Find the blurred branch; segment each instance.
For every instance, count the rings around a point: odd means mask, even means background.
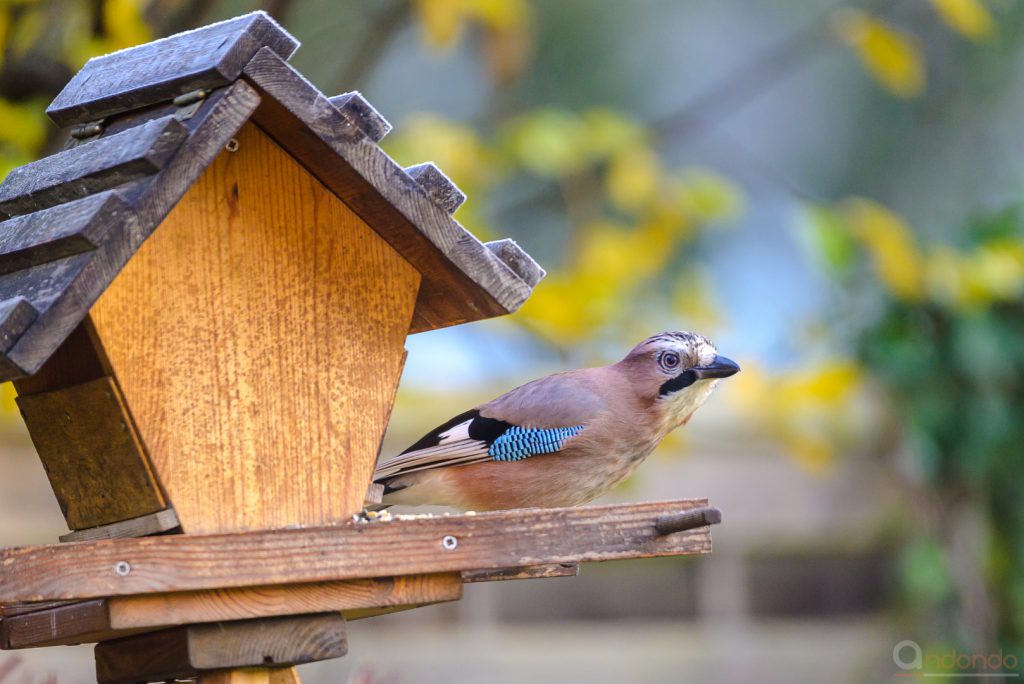
[[[362,33],[362,37],[353,52],[353,58],[337,79],[335,89],[339,92],[356,90],[362,87],[367,76],[380,59],[392,38],[403,25],[408,16],[410,8],[409,0],[396,0],[390,6],[379,12],[371,21],[369,26]]]

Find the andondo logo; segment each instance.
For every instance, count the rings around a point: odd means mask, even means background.
[[[987,654],[960,652],[955,649],[935,653],[925,652],[919,644],[912,640],[902,640],[893,647],[893,661],[902,672],[896,673],[896,677],[969,677],[974,678],[995,677],[1021,677],[1018,668],[1020,663],[1016,655],[1010,653],[1004,654],[1002,650]]]

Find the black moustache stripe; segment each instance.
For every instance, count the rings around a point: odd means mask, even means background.
[[[698,379],[696,372],[691,369],[685,371],[679,375],[663,383],[660,387],[659,392],[659,396],[664,396],[673,393],[690,386]]]

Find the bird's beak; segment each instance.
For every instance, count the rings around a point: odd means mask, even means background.
[[[740,371],[740,366],[730,359],[720,355],[716,355],[711,365],[700,367],[692,368],[698,379],[714,379],[730,377]]]

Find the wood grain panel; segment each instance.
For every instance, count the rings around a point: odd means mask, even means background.
[[[300,160],[424,275],[411,332],[418,332],[509,313],[519,308],[533,288],[427,196],[417,183],[346,115],[288,64],[268,49],[261,49],[244,70],[244,74],[265,96],[253,120]]]
[[[91,317],[164,487],[187,533],[233,531],[341,522],[360,510],[371,476],[417,294],[419,274],[357,216],[257,128],[247,123],[238,134],[239,151],[221,153],[93,307]]]
[[[153,475],[147,456],[125,407],[119,390],[112,378],[102,377],[82,384],[48,392],[19,396],[17,402],[69,528],[74,530],[100,526],[166,509],[167,503]]]
[[[370,610],[393,609],[457,600],[462,596],[462,580],[458,573],[435,574],[291,585],[198,591],[98,599],[40,609],[32,612],[6,617],[0,628],[0,647],[11,649],[102,641],[144,631],[188,624],[327,612],[341,612],[347,617],[362,617]]]
[[[549,509],[528,509],[453,516],[420,518],[314,528],[228,534],[123,539],[89,544],[68,544],[0,550],[0,601],[38,601],[349,579],[369,577],[503,568],[520,566],[704,553],[712,551],[709,526],[662,536],[655,528],[655,521],[663,515],[708,505],[704,499],[663,502]],[[120,561],[132,568],[126,575],[115,572]]]
[[[101,684],[125,684],[137,682],[161,681],[194,677],[203,671],[233,668],[299,664],[343,656],[348,651],[344,617],[336,614],[315,615],[187,626],[105,642],[96,646],[97,681]]]

